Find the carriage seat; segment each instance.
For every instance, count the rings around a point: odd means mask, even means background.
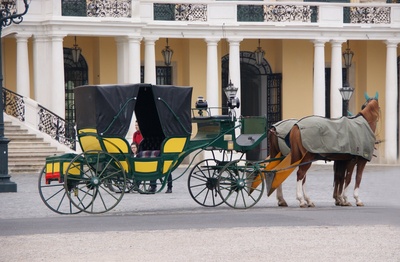
[[[159,137],[145,137],[139,145],[137,157],[144,158],[160,157],[160,151],[161,145],[164,139],[165,138]]]
[[[136,157],[139,158],[149,158],[158,157],[160,154],[160,150],[147,150],[143,151],[139,151]]]

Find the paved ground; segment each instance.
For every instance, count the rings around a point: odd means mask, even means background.
[[[258,261],[262,260],[291,261],[400,261],[400,228],[392,225],[382,225],[377,220],[374,226],[346,226],[274,227],[213,229],[169,230],[84,233],[28,235],[3,237],[0,230],[0,261],[127,261],[147,260],[158,261]],[[10,178],[18,184],[18,193],[0,193],[0,229],[2,220],[10,219],[52,217],[59,216],[48,209],[42,202],[39,196],[37,186],[37,175],[21,175]],[[110,214],[129,214],[133,212],[144,213],[158,211],[172,212],[187,209],[195,211],[204,209],[192,200],[186,187],[187,175],[174,182],[173,194],[140,195],[136,194],[126,194],[121,202]],[[400,166],[367,166],[362,183],[360,195],[366,205],[399,207]],[[314,165],[310,171],[307,183],[307,189],[317,207],[333,206],[331,165]],[[285,197],[290,206],[298,206],[295,196],[295,175],[291,175],[284,184]],[[262,199],[256,206],[260,208],[277,206],[274,196]],[[77,216],[87,216],[85,213]]]

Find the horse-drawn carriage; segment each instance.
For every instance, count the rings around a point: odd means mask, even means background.
[[[192,87],[163,86],[146,84],[133,85],[104,85],[76,87],[74,91],[75,99],[77,137],[83,153],[77,154],[71,153],[47,157],[45,166],[40,175],[38,184],[40,196],[47,207],[60,214],[73,214],[81,212],[102,213],[113,209],[121,200],[124,194],[134,189],[144,194],[150,194],[149,185],[153,181],[161,180],[160,192],[167,183],[167,178],[182,162],[189,154],[193,153],[192,159],[184,173],[191,168],[188,178],[188,189],[191,196],[198,204],[208,207],[214,207],[224,203],[233,208],[248,208],[254,206],[261,198],[266,187],[269,195],[298,167],[303,178],[312,161],[318,160],[321,154],[302,148],[301,141],[294,140],[290,131],[290,144],[300,143],[285,157],[278,155],[273,158],[250,161],[244,159],[245,154],[261,143],[267,136],[266,117],[244,117],[236,118],[235,109],[239,104],[237,98],[228,92],[228,114],[220,115],[224,108],[210,108],[204,100],[198,100],[195,108],[191,108]],[[144,139],[139,146],[139,157],[134,157],[131,152],[129,143],[125,138],[131,123],[134,112]],[[364,126],[375,124],[379,114],[377,102],[362,111]],[[340,160],[347,161],[354,158],[351,153],[334,155],[330,160]],[[199,153],[206,150],[211,157],[200,161],[192,166]],[[305,205],[301,195],[305,191],[296,193],[301,205]],[[372,127],[371,139],[375,142],[374,132],[376,127]],[[192,135],[192,124],[196,132]],[[354,168],[354,164],[347,169]]]
[[[189,168],[200,151],[208,151],[212,157],[201,161],[193,166],[188,177],[188,188],[191,196],[199,204],[205,206],[217,206],[224,202],[233,208],[247,208],[256,204],[261,197],[264,190],[264,179],[256,174],[258,167],[248,161],[243,160],[245,153],[254,148],[266,137],[267,128],[265,117],[242,117],[237,121],[232,104],[228,115],[218,115],[211,111],[221,112],[222,108],[211,108],[203,101],[198,101],[195,108],[191,108],[192,87],[165,86],[144,84],[132,85],[104,85],[76,87],[74,91],[75,101],[77,137],[82,151],[79,155],[71,153],[60,155],[49,156],[39,178],[39,193],[46,206],[57,213],[72,214],[84,211],[90,213],[102,213],[110,210],[118,204],[126,191],[133,189],[145,194],[149,194],[148,187],[150,181],[162,181],[158,192],[162,190],[166,184],[168,175],[176,169],[189,154],[195,154]],[[144,139],[139,146],[139,157],[132,157],[129,143],[125,138],[131,123],[134,112]],[[192,123],[197,130],[196,135],[192,136]]]

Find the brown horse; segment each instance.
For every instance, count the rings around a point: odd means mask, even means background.
[[[270,158],[276,158],[280,152],[282,156],[286,156],[290,150],[289,146],[283,141],[297,120],[295,119],[287,119],[274,124],[269,130],[268,133],[269,153]],[[286,207],[288,206],[283,196],[283,190],[281,184],[277,189],[276,196],[278,202],[278,206]]]
[[[291,157],[291,162],[294,163],[301,160],[297,173],[297,186],[296,197],[300,203],[300,207],[312,207],[315,205],[306,194],[304,184],[307,171],[310,167],[313,161],[318,160],[324,160],[345,161],[340,163],[344,165],[334,167],[340,169],[338,171],[343,172],[344,169],[347,174],[351,174],[356,164],[357,164],[357,170],[355,190],[354,195],[358,197],[358,193],[359,185],[361,181],[362,175],[366,162],[369,161],[372,154],[369,149],[369,153],[361,152],[361,156],[351,153],[345,153],[339,152],[329,147],[324,150],[319,151],[311,146],[307,150],[303,144],[302,135],[299,125],[302,120],[300,120],[292,129],[290,133]],[[364,144],[355,146],[358,151],[359,146],[366,146],[373,149],[375,141],[375,137],[373,135],[376,129],[376,125],[379,118],[379,111],[378,94],[376,94],[375,98],[370,98],[366,95],[367,101],[364,108],[354,119],[358,117],[363,117],[366,123],[368,124],[373,137],[369,137],[368,141]],[[325,133],[311,139],[311,142],[324,139],[329,142],[328,145],[341,144],[337,140],[337,131],[333,131],[333,136],[331,137],[326,134],[328,128],[322,128]],[[366,125],[362,130],[369,129]],[[307,127],[302,127],[302,129],[307,129]],[[331,120],[323,120],[327,122]]]

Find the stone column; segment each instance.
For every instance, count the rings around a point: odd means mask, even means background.
[[[26,97],[30,97],[30,76],[29,65],[28,44],[28,40],[31,35],[17,34],[15,35],[17,47],[17,57],[16,70],[17,74],[16,84],[17,88],[16,89],[18,94]]]
[[[128,76],[127,78],[128,73],[127,56],[126,58],[127,50],[127,39],[123,37],[117,37],[115,38],[117,50],[117,83],[119,84],[123,84],[128,82]]]
[[[396,146],[398,137],[397,136],[397,130],[399,121],[399,117],[397,109],[397,105],[398,93],[397,88],[398,84],[397,75],[397,49],[398,41],[392,41],[388,40],[390,41],[386,41],[387,48],[386,61],[386,71],[385,102],[385,114],[384,118],[385,124],[385,159],[388,164],[392,164],[397,162],[397,152],[398,148]]]
[[[131,83],[140,83],[141,77],[140,70],[141,66],[140,47],[141,41],[141,37],[133,36],[129,36],[128,39],[128,82]]]
[[[313,40],[314,46],[314,90],[313,105],[314,115],[325,116],[325,68],[324,51],[324,47],[326,40]]]
[[[33,75],[34,95],[33,99],[37,101],[41,105],[47,108],[51,108],[51,101],[49,92],[51,80],[51,75],[50,71],[51,67],[49,62],[43,64],[43,61],[50,61],[50,55],[48,51],[52,49],[49,43],[49,39],[47,36],[39,35],[33,35]]]
[[[229,80],[227,81],[231,80],[235,87],[239,87],[238,88],[237,96],[240,100],[241,96],[241,79],[240,58],[240,42],[244,39],[240,38],[230,38],[228,39],[229,45]],[[237,116],[241,116],[241,108],[237,109],[235,109]]]
[[[214,107],[219,106],[219,98],[220,90],[218,84],[219,75],[218,60],[219,59],[217,49],[218,43],[220,39],[214,39],[208,38],[204,40],[207,42],[207,68],[206,93],[205,98],[207,101],[209,106]]]
[[[63,43],[63,39],[66,35],[52,35],[51,38],[52,47],[51,54],[51,73],[52,77],[50,87],[52,87],[48,90],[51,94],[51,106],[50,110],[62,118],[65,118],[65,93],[64,66]]]
[[[145,41],[145,56],[144,63],[145,61],[144,70],[145,70],[144,75],[144,82],[150,84],[156,84],[156,70],[155,49],[155,43],[158,39],[158,37],[156,38],[152,38],[146,37],[144,41]]]
[[[342,83],[342,46],[343,40],[332,40],[331,43],[332,47],[331,68],[331,76],[330,99],[330,106],[331,118],[337,118],[342,116],[343,100],[340,93],[339,89],[343,86]]]

